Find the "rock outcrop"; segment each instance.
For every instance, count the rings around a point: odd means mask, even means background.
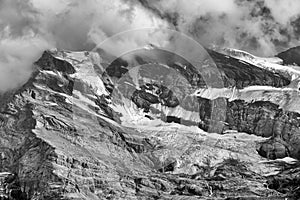
[[[260,155],[271,159],[282,158],[289,156],[298,159],[300,158],[299,150],[300,138],[300,131],[299,127],[300,119],[300,114],[295,112],[284,111],[277,105],[273,103],[265,101],[259,101],[251,103],[240,100],[234,100],[236,101],[227,102],[226,117],[223,131],[230,130],[236,130],[239,132],[244,132],[268,138],[271,138],[262,144],[258,149]],[[205,131],[206,126],[211,118],[210,113],[206,112],[207,114],[200,115],[202,120],[204,121],[204,125],[200,125]],[[201,105],[200,109],[208,108],[212,105],[210,101],[205,99],[199,99]],[[213,101],[218,102],[218,99]]]
[[[284,64],[291,65],[296,65],[300,66],[300,47],[298,46],[299,47],[295,47],[287,50],[278,54],[277,57],[281,58],[283,60]]]
[[[262,68],[253,65],[229,56],[224,55],[210,50],[208,52],[216,64],[219,70],[224,73],[223,79],[225,87],[235,87],[239,89],[244,88],[248,86],[261,85],[277,87],[283,87],[289,85],[291,77],[287,75],[276,73],[278,72],[272,72]]]

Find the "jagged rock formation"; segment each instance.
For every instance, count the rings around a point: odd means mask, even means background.
[[[152,104],[157,104],[159,103],[164,106],[171,107],[175,107],[179,105],[179,101],[172,91],[166,87],[162,85],[152,84],[149,84],[141,86],[141,90],[137,90],[133,93],[132,100],[139,108],[144,108],[145,110],[143,111],[147,112],[149,111],[151,103]]]
[[[36,69],[31,78],[22,88],[1,95],[0,116],[1,171],[11,175],[7,178],[1,179],[1,184],[8,188],[2,195],[10,199],[189,199],[282,199],[297,195],[297,188],[293,188],[293,194],[274,187],[274,181],[291,175],[267,176],[275,173],[278,168],[257,153],[257,145],[261,155],[269,158],[284,157],[287,153],[291,156],[298,158],[297,145],[297,114],[285,113],[276,106],[268,102],[255,102],[250,104],[242,101],[228,102],[226,124],[227,128],[250,133],[237,133],[221,135],[216,133],[207,133],[194,126],[160,122],[154,126],[139,124],[132,126],[124,126],[124,118],[139,116],[142,122],[152,123],[158,121],[149,114],[158,104],[167,107],[159,111],[174,118],[165,121],[173,122],[182,117],[195,118],[194,122],[204,129],[210,122],[210,107],[212,100],[198,97],[199,110],[193,112],[184,106],[178,104],[180,92],[174,92],[164,85],[154,84],[147,84],[138,89],[134,88],[131,96],[112,102],[111,94],[115,88],[113,77],[120,77],[126,70],[126,62],[114,63],[106,72],[91,62],[89,52],[45,52],[35,64]],[[240,88],[258,84],[277,87],[287,86],[290,82],[287,77],[239,62],[234,58],[223,59],[221,54],[214,53],[218,67],[222,72],[226,87],[234,86]],[[167,63],[183,74],[191,85],[202,87],[204,83],[200,74],[195,78],[193,69],[177,63]],[[96,75],[90,73],[91,68],[108,79],[103,81]],[[138,107],[126,107],[126,100],[132,100]],[[275,146],[276,151],[270,152],[268,145]],[[270,136],[274,137],[274,143],[265,139]],[[282,144],[286,149],[279,151],[283,148],[276,143]],[[149,109],[149,113],[143,113],[144,109]],[[138,62],[145,62],[142,57]],[[272,124],[272,130],[267,129]],[[267,111],[262,113],[261,108]]]
[[[242,100],[235,100],[227,103],[226,116],[226,126],[224,126],[224,131],[229,130],[235,130],[268,138],[270,137],[270,139],[262,144],[262,146],[258,148],[259,154],[270,159],[283,158],[288,156],[300,159],[299,148],[299,135],[300,137],[299,129],[300,117],[299,113],[284,111],[277,105],[270,102],[262,101],[258,101],[251,103],[246,102]],[[212,106],[209,100],[202,99],[200,104],[202,108]],[[204,114],[200,115],[203,121],[208,121],[210,120],[209,111]],[[205,131],[205,126],[208,122],[202,127]]]

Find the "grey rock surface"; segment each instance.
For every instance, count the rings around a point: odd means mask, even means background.
[[[20,88],[1,95],[0,110],[0,134],[1,160],[0,189],[4,197],[9,199],[129,199],[276,199],[297,198],[299,188],[293,183],[299,181],[298,167],[285,169],[278,175],[279,168],[272,159],[288,156],[299,158],[298,143],[298,114],[289,112],[285,113],[276,106],[269,102],[246,103],[242,101],[231,101],[225,110],[228,129],[235,129],[239,132],[228,134],[208,133],[195,126],[186,126],[175,123],[164,123],[160,126],[125,126],[122,122],[122,105],[126,104],[120,100],[119,107],[112,106],[110,96],[110,80],[106,82],[84,71],[94,67],[86,51],[79,55],[71,52],[47,52],[35,63],[36,69],[29,81]],[[225,86],[232,84],[239,88],[257,84],[281,87],[289,84],[289,80],[267,71],[262,78],[260,69],[249,66],[237,67],[233,64],[222,60],[218,54],[217,63],[224,72]],[[166,88],[156,95],[151,95],[142,90],[137,90],[132,100],[142,108],[147,108],[156,104],[163,104],[167,107],[178,107],[170,91],[163,95]],[[209,106],[212,100],[199,98],[199,108],[196,112],[202,120],[202,126],[203,130],[209,121]],[[110,76],[118,76],[122,74],[117,64],[110,72]],[[283,182],[286,184],[278,186],[277,182]]]

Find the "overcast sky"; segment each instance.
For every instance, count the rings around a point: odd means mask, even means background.
[[[247,0],[0,0],[0,91],[4,91],[25,82],[30,75],[33,61],[39,57],[42,51],[48,48],[55,48],[70,50],[90,50],[104,39],[122,31],[147,27],[153,27],[172,28],[187,34],[205,45],[216,45],[241,49],[260,56],[271,56],[288,48],[299,45],[300,29],[300,0],[259,0],[255,1]]]

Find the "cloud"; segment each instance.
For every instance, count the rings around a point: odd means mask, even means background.
[[[4,91],[18,87],[20,84],[24,84],[30,76],[33,69],[31,64],[40,57],[40,54],[43,50],[51,47],[45,40],[41,38],[28,36],[23,37],[15,38],[3,38],[0,42],[0,92],[4,92]]]
[[[37,18],[38,12],[33,9],[32,6],[28,0],[18,0],[14,1],[6,0],[0,0],[0,72],[0,92],[17,87],[21,84],[25,83],[30,76],[32,71],[32,64],[40,55],[43,50],[52,47],[44,38],[37,35],[38,29],[37,30],[38,24]]]
[[[191,35],[200,42],[206,45],[214,44],[220,46],[230,47],[245,50],[260,56],[271,56],[284,49],[293,46],[299,45],[299,33],[300,27],[295,27],[300,25],[300,19],[292,24],[291,22],[299,17],[300,2],[296,0],[289,0],[285,1],[277,0],[258,0],[254,1],[242,0],[228,0],[224,1],[214,0],[200,0],[196,1],[190,0],[160,0],[158,1],[144,0],[139,1],[151,11],[168,20],[176,26],[178,30]]]
[[[265,3],[268,8],[270,8],[270,9],[275,20],[277,22],[283,25],[288,25],[290,22],[290,20],[297,16],[299,16],[300,12],[300,2],[296,0],[284,0],[286,1],[278,0],[265,0]]]
[[[31,72],[31,65],[44,49],[52,47],[69,50],[90,50],[107,38],[123,31],[146,27],[167,28],[173,28],[189,35],[205,45],[215,44],[221,46],[242,49],[260,56],[266,56],[275,54],[279,51],[299,44],[300,35],[300,18],[298,12],[300,8],[300,3],[296,0],[259,0],[255,1],[243,0],[159,0],[155,1],[149,0],[39,0],[0,0],[0,33],[1,65],[0,69],[1,79],[0,91],[15,87],[23,83]],[[167,36],[160,34],[155,34],[157,38],[153,38],[153,34],[145,35],[137,33],[133,34],[128,34],[128,38],[122,41],[113,41],[109,49],[113,53],[118,54],[129,47],[133,49],[143,43],[147,43],[150,38],[158,41]],[[7,84],[3,80],[6,76]]]
[[[168,26],[168,23],[147,10],[139,4],[124,3],[120,0],[113,1],[107,0],[53,0],[49,1],[31,0],[0,0],[0,31],[0,50],[1,54],[0,61],[0,92],[17,87],[24,83],[29,77],[32,71],[32,64],[41,54],[45,49],[53,47],[69,50],[92,50],[96,44],[117,33],[128,30],[145,27],[155,27]],[[125,41],[122,45],[131,45],[136,41],[132,34],[126,43]],[[144,39],[139,37],[138,40]]]
[[[29,0],[0,0],[0,30],[5,30],[7,35],[7,29],[9,29],[9,33],[11,37],[16,37],[26,35],[28,32],[33,31],[37,31],[36,29],[38,24],[37,19],[38,12],[32,7],[32,5]],[[1,31],[0,34],[4,35],[3,34],[3,31]]]
[[[144,8],[139,4],[125,3],[121,0],[109,1],[111,0],[70,0],[60,1],[62,0],[46,1],[32,0],[33,4],[38,11],[42,14],[39,18],[41,26],[41,32],[46,35],[46,37],[52,40],[58,48],[73,50],[90,50],[98,43],[115,34],[128,30],[146,27],[167,27],[169,24]]]

